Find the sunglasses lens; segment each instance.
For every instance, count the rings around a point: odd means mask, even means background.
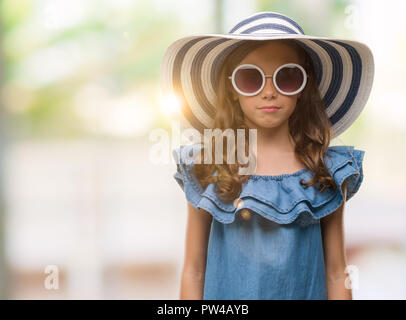
[[[261,73],[256,69],[252,67],[243,67],[236,71],[235,76],[235,83],[239,90],[248,94],[258,91],[262,85],[263,78],[262,77]]]
[[[280,90],[287,93],[291,93],[297,91],[302,85],[304,81],[304,76],[302,72],[302,70],[295,66],[287,66],[279,70],[275,79],[278,86]]]

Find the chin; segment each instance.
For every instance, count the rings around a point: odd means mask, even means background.
[[[261,126],[261,128],[266,129],[271,129],[279,127],[279,125],[263,125],[265,126]]]
[[[280,126],[280,123],[259,123],[255,125],[257,126],[256,127],[260,129],[270,129],[275,128]]]
[[[284,122],[278,121],[280,120],[274,121],[277,119],[255,119],[255,120],[251,118],[250,120],[249,118],[249,126],[254,127],[260,129],[268,129],[275,128],[281,125]]]

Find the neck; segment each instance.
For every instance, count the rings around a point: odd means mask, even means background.
[[[268,128],[258,127],[248,121],[247,120],[247,124],[250,129],[257,129],[257,143],[258,149],[273,150],[277,150],[280,152],[284,152],[289,153],[294,152],[295,148],[295,144],[290,134],[289,129],[288,122],[286,122],[282,125],[277,127]]]

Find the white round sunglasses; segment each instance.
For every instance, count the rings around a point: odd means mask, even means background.
[[[267,77],[272,77],[274,86],[281,94],[288,95],[294,95],[302,91],[306,85],[308,76],[304,68],[298,64],[294,63],[288,63],[280,66],[276,69],[273,75],[265,75],[262,69],[255,65],[251,64],[244,64],[235,68],[231,76],[227,77],[230,79],[235,90],[242,95],[247,96],[253,96],[261,92],[265,85]]]

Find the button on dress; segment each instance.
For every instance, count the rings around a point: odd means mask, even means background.
[[[237,201],[223,202],[216,195],[216,184],[212,183],[203,190],[193,173],[193,156],[203,145],[182,145],[172,151],[177,167],[174,177],[184,192],[187,200],[197,209],[204,209],[213,216],[208,246],[203,298],[204,300],[241,299],[275,300],[312,299],[322,300],[327,299],[326,277],[320,219],[337,210],[343,202],[343,195],[340,188],[347,179],[347,202],[358,191],[363,179],[362,163],[365,151],[356,149],[352,146],[330,146],[324,158],[327,168],[338,186],[335,191],[329,189],[320,193],[315,186],[306,187],[300,184],[301,179],[308,182],[314,174],[306,168],[290,174],[272,175],[252,175],[248,181],[242,185],[242,190]]]

